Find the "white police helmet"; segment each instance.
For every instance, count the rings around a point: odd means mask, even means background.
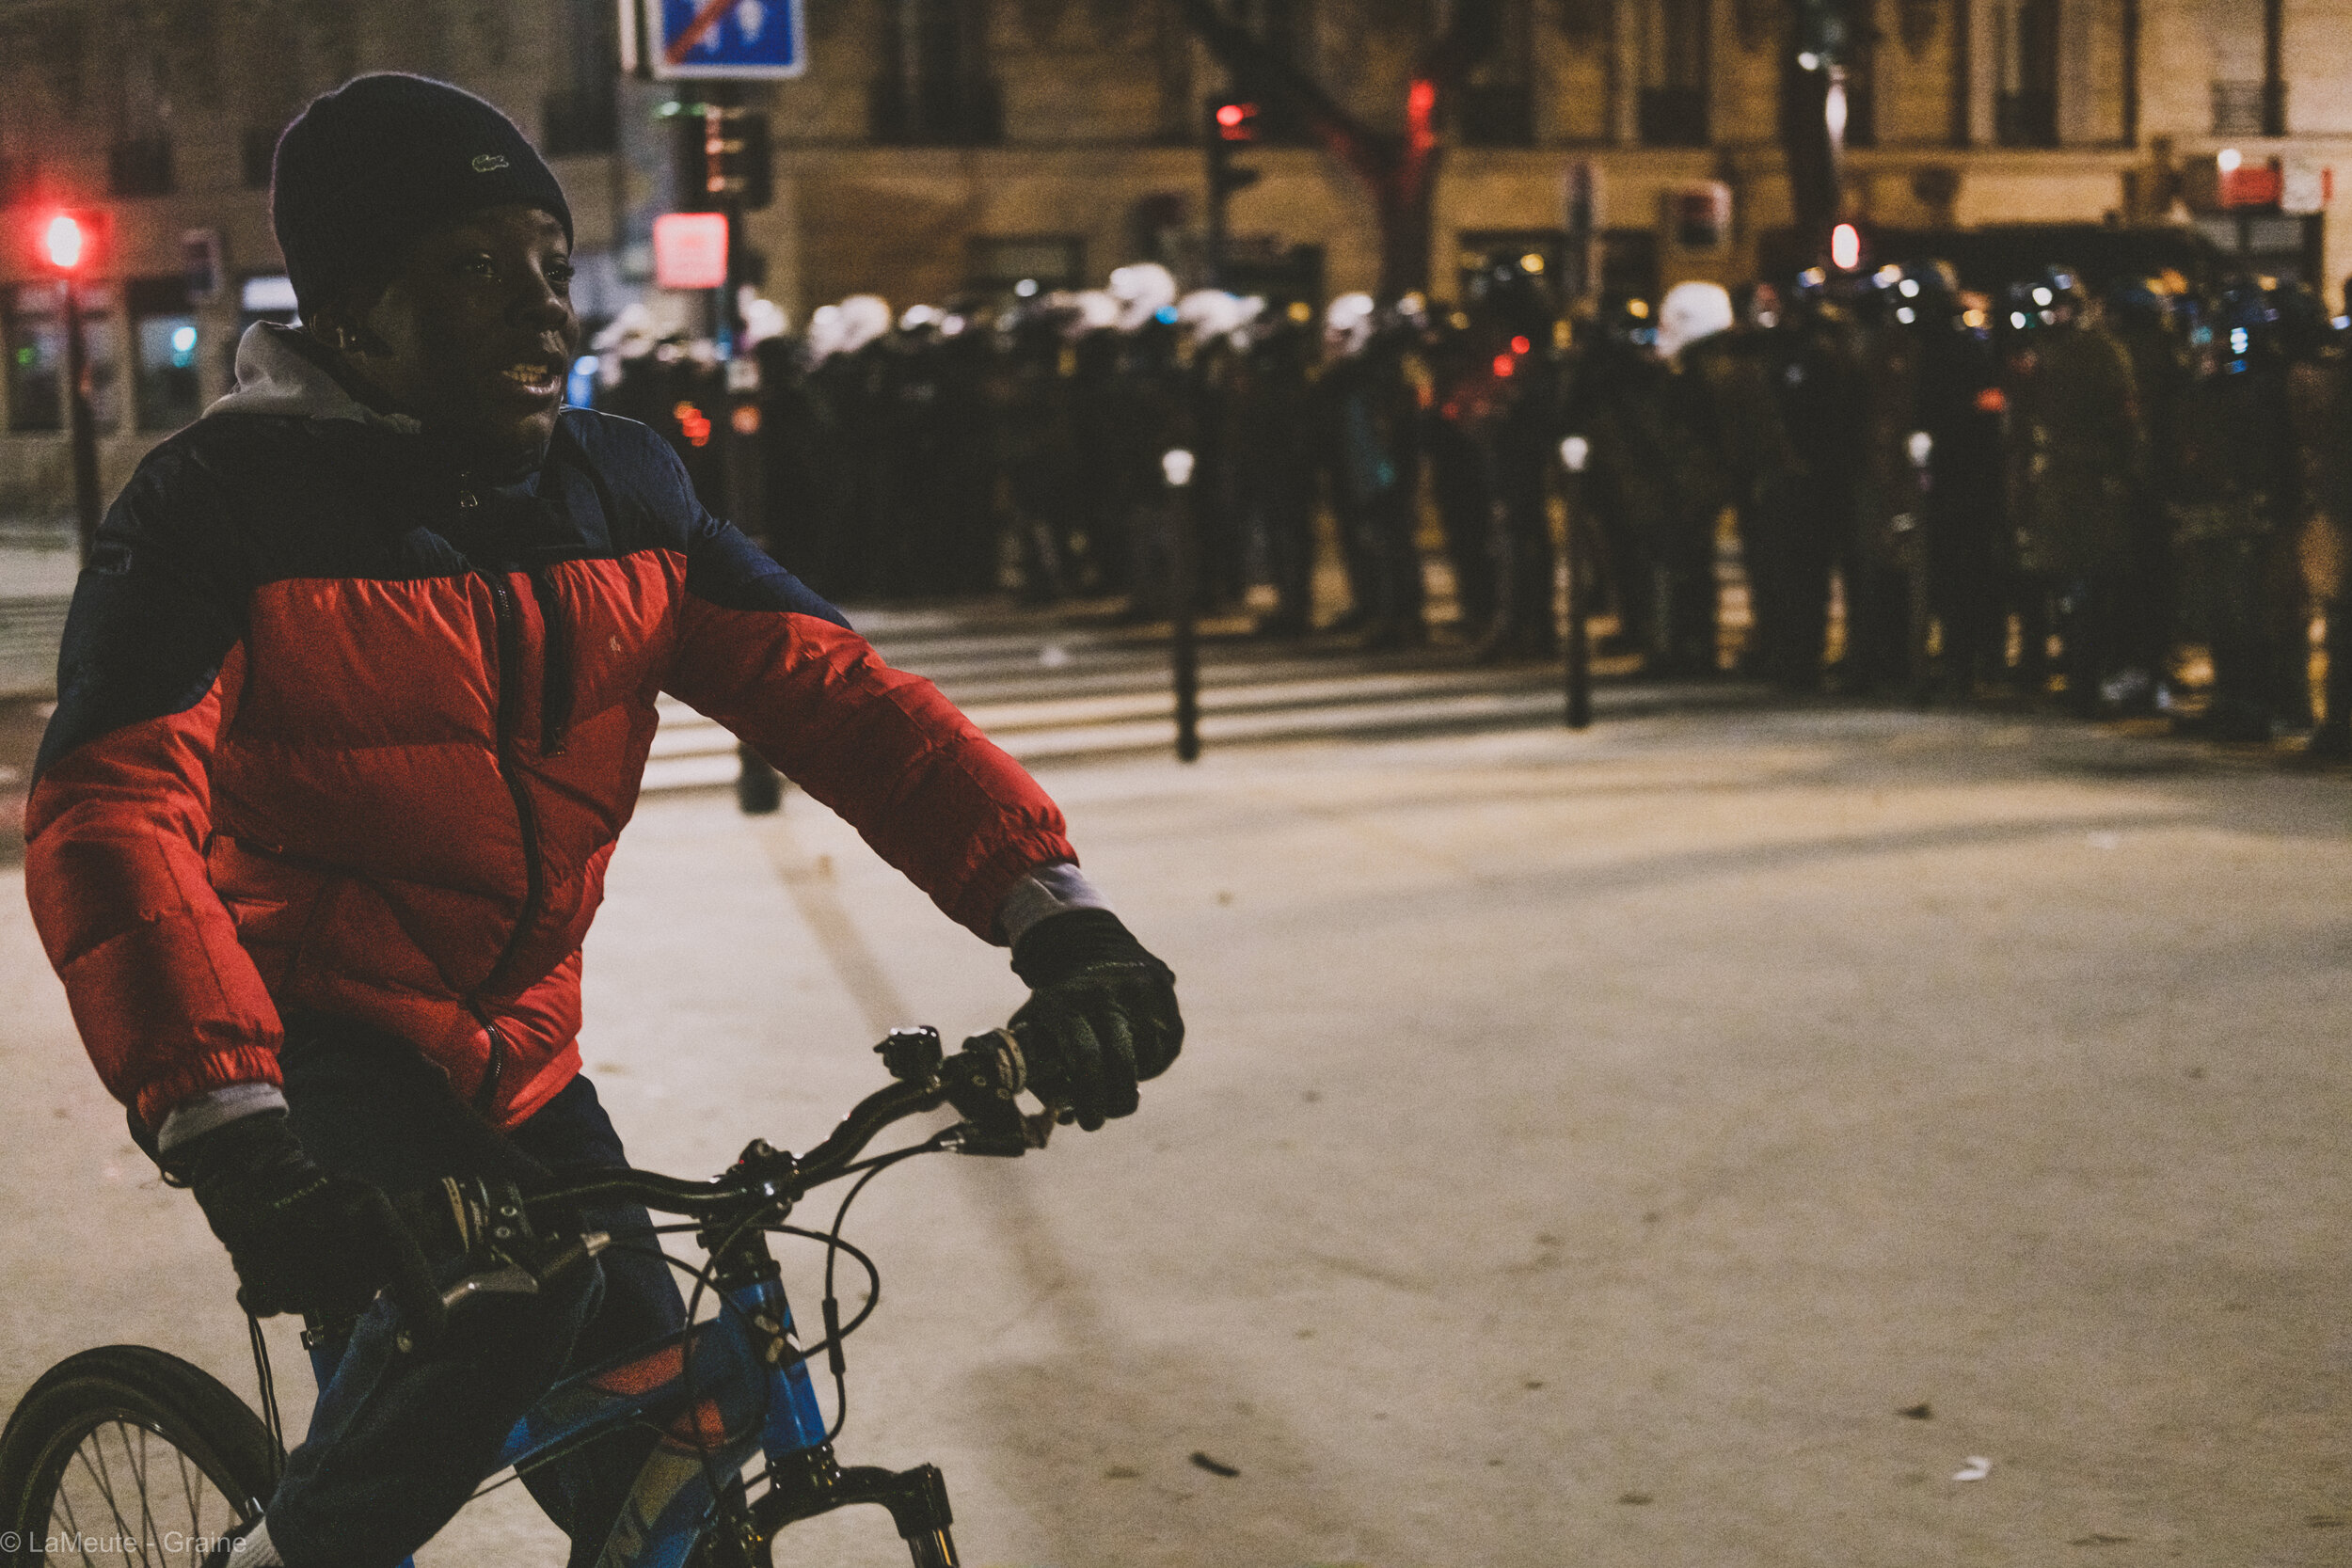
[[[1655,351],[1662,357],[1672,357],[1688,345],[1734,326],[1735,314],[1728,292],[1720,284],[1692,280],[1677,284],[1667,292],[1659,312]]]
[[[1122,330],[1136,330],[1153,319],[1161,309],[1173,306],[1179,294],[1175,279],[1168,268],[1156,262],[1141,262],[1115,269],[1110,276],[1108,293],[1122,308],[1119,325]]]
[[[1176,304],[1178,319],[1196,344],[1203,344],[1241,329],[1254,312],[1249,309],[1249,303],[1224,290],[1203,289],[1184,295]]]
[[[877,294],[862,293],[849,296],[839,304],[840,339],[836,352],[852,353],[889,333],[893,325],[892,309],[886,299]]]
[[[1371,294],[1359,291],[1337,295],[1327,307],[1324,323],[1327,345],[1333,353],[1351,355],[1361,351],[1371,339],[1375,318],[1375,302]]]

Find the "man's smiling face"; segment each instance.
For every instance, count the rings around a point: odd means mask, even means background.
[[[544,448],[562,406],[566,372],[579,343],[580,326],[568,294],[572,274],[568,242],[557,217],[532,206],[507,205],[484,209],[413,243],[389,285],[365,309],[326,318],[328,341],[342,340],[344,363],[395,408],[484,456],[502,456]]]

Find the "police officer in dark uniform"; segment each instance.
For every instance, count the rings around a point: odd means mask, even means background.
[[[2273,632],[2269,590],[2272,552],[2293,495],[2292,423],[2276,314],[2259,280],[2240,277],[2224,286],[2205,330],[2192,339],[2197,372],[2178,431],[2178,483],[2172,514],[2184,617],[2188,632],[2208,646],[2214,676],[2204,727],[2217,739],[2267,741],[2276,715]]]
[[[1778,628],[1766,651],[1775,679],[1789,690],[1816,690],[1824,677],[1832,570],[1857,529],[1863,420],[1854,325],[1848,310],[1828,295],[1825,280],[1817,269],[1801,276],[1773,346],[1782,420],[1800,462],[1785,518],[1789,530],[1775,553],[1781,567],[1768,578],[1770,602],[1759,609],[1759,626]]]
[[[1947,266],[1932,262],[1905,271],[1922,284],[1915,306],[1921,323],[1918,421],[1931,445],[1926,505],[1928,598],[1941,634],[1941,686],[1947,698],[1965,700],[1980,680],[1997,678],[2005,662],[2007,626],[1994,560],[2005,519],[2002,445],[2005,401],[1993,342],[1989,299],[1963,294]]]
[[[1312,381],[1313,347],[1310,325],[1286,309],[1264,316],[1252,326],[1250,346],[1241,368],[1238,460],[1251,521],[1276,598],[1275,609],[1255,628],[1263,636],[1298,637],[1313,630],[1314,520],[1317,502]]]
[[[2119,706],[2126,712],[2151,711],[2169,672],[2175,622],[2169,499],[2176,493],[2179,425],[2191,386],[2190,368],[2171,293],[2154,277],[2133,277],[2120,280],[2106,294],[2105,323],[2128,356],[2144,437],[2144,457],[2129,493],[2129,543],[2118,585],[2116,654],[2119,669],[2110,686]]]

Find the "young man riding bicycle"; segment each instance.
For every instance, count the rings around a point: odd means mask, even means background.
[[[1007,943],[1032,997],[1012,1021],[1034,1082],[1090,1128],[1136,1109],[1137,1082],[1166,1069],[1183,1040],[1171,978],[1084,882],[1053,801],[926,682],[887,668],[834,610],[699,504],[675,456],[644,426],[561,406],[580,326],[568,298],[571,214],[550,169],[499,110],[443,83],[378,74],[318,99],[288,129],[278,149],[272,213],[304,325],[254,327],[239,346],[237,390],[148,458],[109,513],[76,594],[27,817],[27,895],[95,1065],[173,1179],[189,1186],[234,1261],[246,1308],[358,1323],[238,1568],[389,1568],[432,1536],[480,1481],[505,1433],[562,1372],[677,1327],[682,1305],[662,1263],[619,1247],[549,1291],[486,1302],[441,1342],[421,1343],[403,1323],[464,1260],[397,1219],[389,1197],[458,1177],[531,1185],[626,1161],[580,1063],[580,952],[615,838],[631,812],[663,690],[724,722],[984,940]],[[585,1566],[595,1559],[653,1436],[612,1442],[524,1478]],[[647,1235],[639,1209],[581,1217],[619,1239]]]

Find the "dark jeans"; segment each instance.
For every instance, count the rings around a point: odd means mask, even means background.
[[[641,1207],[582,1212],[582,1228],[610,1232],[615,1243],[589,1269],[538,1295],[477,1297],[457,1313],[444,1340],[428,1352],[404,1353],[395,1345],[399,1315],[382,1297],[358,1321],[266,1511],[271,1538],[291,1568],[390,1568],[433,1537],[488,1474],[506,1433],[560,1377],[683,1326],[683,1303]],[[528,1192],[560,1175],[626,1164],[621,1144],[588,1079],[580,1076],[520,1126],[501,1136],[457,1101],[442,1073],[404,1040],[345,1021],[290,1017],[281,1059],[291,1127],[310,1159],[399,1195],[453,1176],[512,1180]],[[537,1503],[573,1539],[572,1568],[593,1565],[657,1434],[634,1428],[523,1478]],[[430,1259],[444,1285],[465,1272],[461,1256]]]

